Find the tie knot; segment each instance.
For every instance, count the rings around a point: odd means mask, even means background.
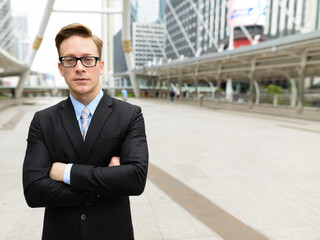
[[[89,115],[90,115],[90,111],[85,107],[85,109],[84,107],[81,114],[81,118],[84,119],[88,119]]]

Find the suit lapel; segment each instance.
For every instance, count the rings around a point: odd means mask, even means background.
[[[69,97],[62,105],[62,110],[60,113],[60,117],[62,121],[64,128],[66,131],[72,144],[76,151],[78,155],[79,160],[81,151],[83,143],[82,138],[82,137],[76,117],[74,109],[71,101]]]
[[[85,163],[87,162],[93,147],[105,123],[105,122],[111,113],[112,111],[112,105],[113,105],[111,97],[108,94],[104,93],[104,95],[99,103],[91,121],[88,129],[86,137],[80,157],[80,163]]]

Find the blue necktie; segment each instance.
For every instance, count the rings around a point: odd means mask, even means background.
[[[81,132],[83,139],[84,141],[85,139],[88,128],[88,120],[90,113],[90,112],[87,108],[83,108],[83,110],[81,114]]]

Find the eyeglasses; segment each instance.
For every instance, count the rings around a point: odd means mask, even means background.
[[[66,68],[70,68],[75,67],[79,59],[83,66],[88,67],[95,67],[97,63],[98,60],[101,60],[101,58],[97,57],[89,56],[77,58],[78,57],[65,56],[67,57],[59,57],[59,61],[61,62],[62,66]]]

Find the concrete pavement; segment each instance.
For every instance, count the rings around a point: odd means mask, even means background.
[[[141,106],[145,117],[150,155],[150,166],[149,177],[144,194],[138,197],[131,197],[133,221],[137,240],[210,240],[227,239],[248,240],[252,235],[245,236],[246,232],[256,234],[262,239],[285,240],[320,240],[320,122],[315,122],[220,110],[209,110],[204,108],[148,99],[129,99],[130,102]],[[29,125],[35,111],[51,105],[60,100],[52,98],[35,99],[35,105],[18,105],[0,110],[0,239],[9,240],[29,240],[40,239],[42,225],[43,209],[30,209],[25,203],[22,192],[21,173],[26,144],[26,139]]]

